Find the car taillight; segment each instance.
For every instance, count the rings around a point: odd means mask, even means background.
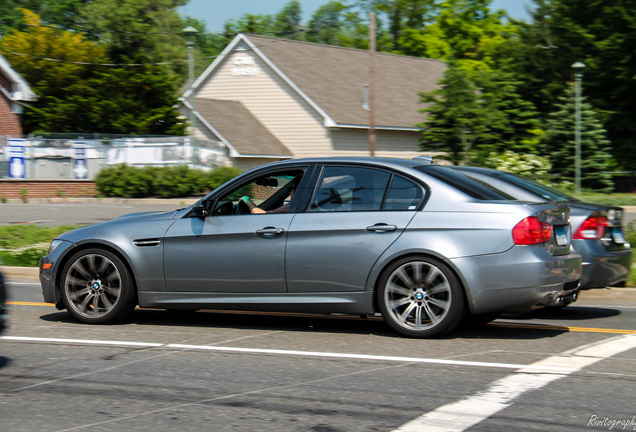
[[[524,219],[517,224],[512,230],[513,240],[516,245],[528,245],[544,243],[550,239],[552,234],[552,225],[541,221],[536,217],[532,216]]]
[[[603,237],[605,229],[608,225],[607,218],[602,216],[593,216],[585,220],[573,236],[573,239],[599,239]]]

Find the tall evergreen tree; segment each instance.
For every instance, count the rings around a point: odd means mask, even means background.
[[[303,36],[302,19],[302,8],[300,2],[296,0],[292,0],[284,6],[282,10],[277,14],[274,25],[275,27],[275,35],[278,37],[295,40],[301,40]]]
[[[445,73],[438,89],[425,93],[421,93],[421,101],[430,105],[420,111],[428,115],[424,122],[416,125],[421,128],[422,137],[420,141],[422,150],[435,150],[448,152],[448,159],[457,164],[482,164],[490,155],[507,150],[518,152],[529,152],[536,151],[536,136],[538,132],[536,113],[532,105],[520,99],[516,91],[517,83],[507,74],[488,71],[487,69],[473,70],[463,67],[461,62],[454,62]]]
[[[607,134],[591,104],[584,97],[581,102],[581,186],[586,189],[610,192],[613,188],[613,182],[608,171],[612,169],[613,161],[609,152],[611,143],[607,138]],[[549,156],[552,163],[552,173],[559,178],[573,184],[575,179],[575,93],[572,85],[559,99],[554,111],[550,114],[546,123],[546,132],[542,145],[544,153]]]

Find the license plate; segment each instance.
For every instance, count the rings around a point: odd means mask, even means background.
[[[622,232],[617,228],[612,228],[611,232],[614,242],[618,244],[623,244],[626,242]]]
[[[568,240],[565,228],[562,226],[555,226],[555,232],[556,242],[558,246],[563,246],[568,245]]]

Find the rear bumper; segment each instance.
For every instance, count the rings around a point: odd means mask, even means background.
[[[632,253],[631,249],[615,251],[609,251],[597,240],[591,241],[573,241],[573,246],[578,254],[582,256],[582,266],[581,288],[599,288],[616,285],[625,282],[629,277],[630,270],[632,259]]]
[[[474,314],[538,306],[552,306],[561,305],[563,301],[574,301],[580,284],[582,263],[580,255],[572,253],[560,256],[552,256],[543,247],[527,246],[516,246],[505,253],[494,255],[471,257],[449,260],[457,268],[465,286],[470,312]]]

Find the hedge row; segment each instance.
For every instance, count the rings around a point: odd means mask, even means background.
[[[136,198],[151,197],[173,198],[194,196],[216,188],[241,173],[239,169],[231,167],[218,167],[208,171],[192,169],[185,165],[165,167],[136,167],[124,165],[119,165],[102,169],[95,178],[96,189],[102,196],[111,197]]]

